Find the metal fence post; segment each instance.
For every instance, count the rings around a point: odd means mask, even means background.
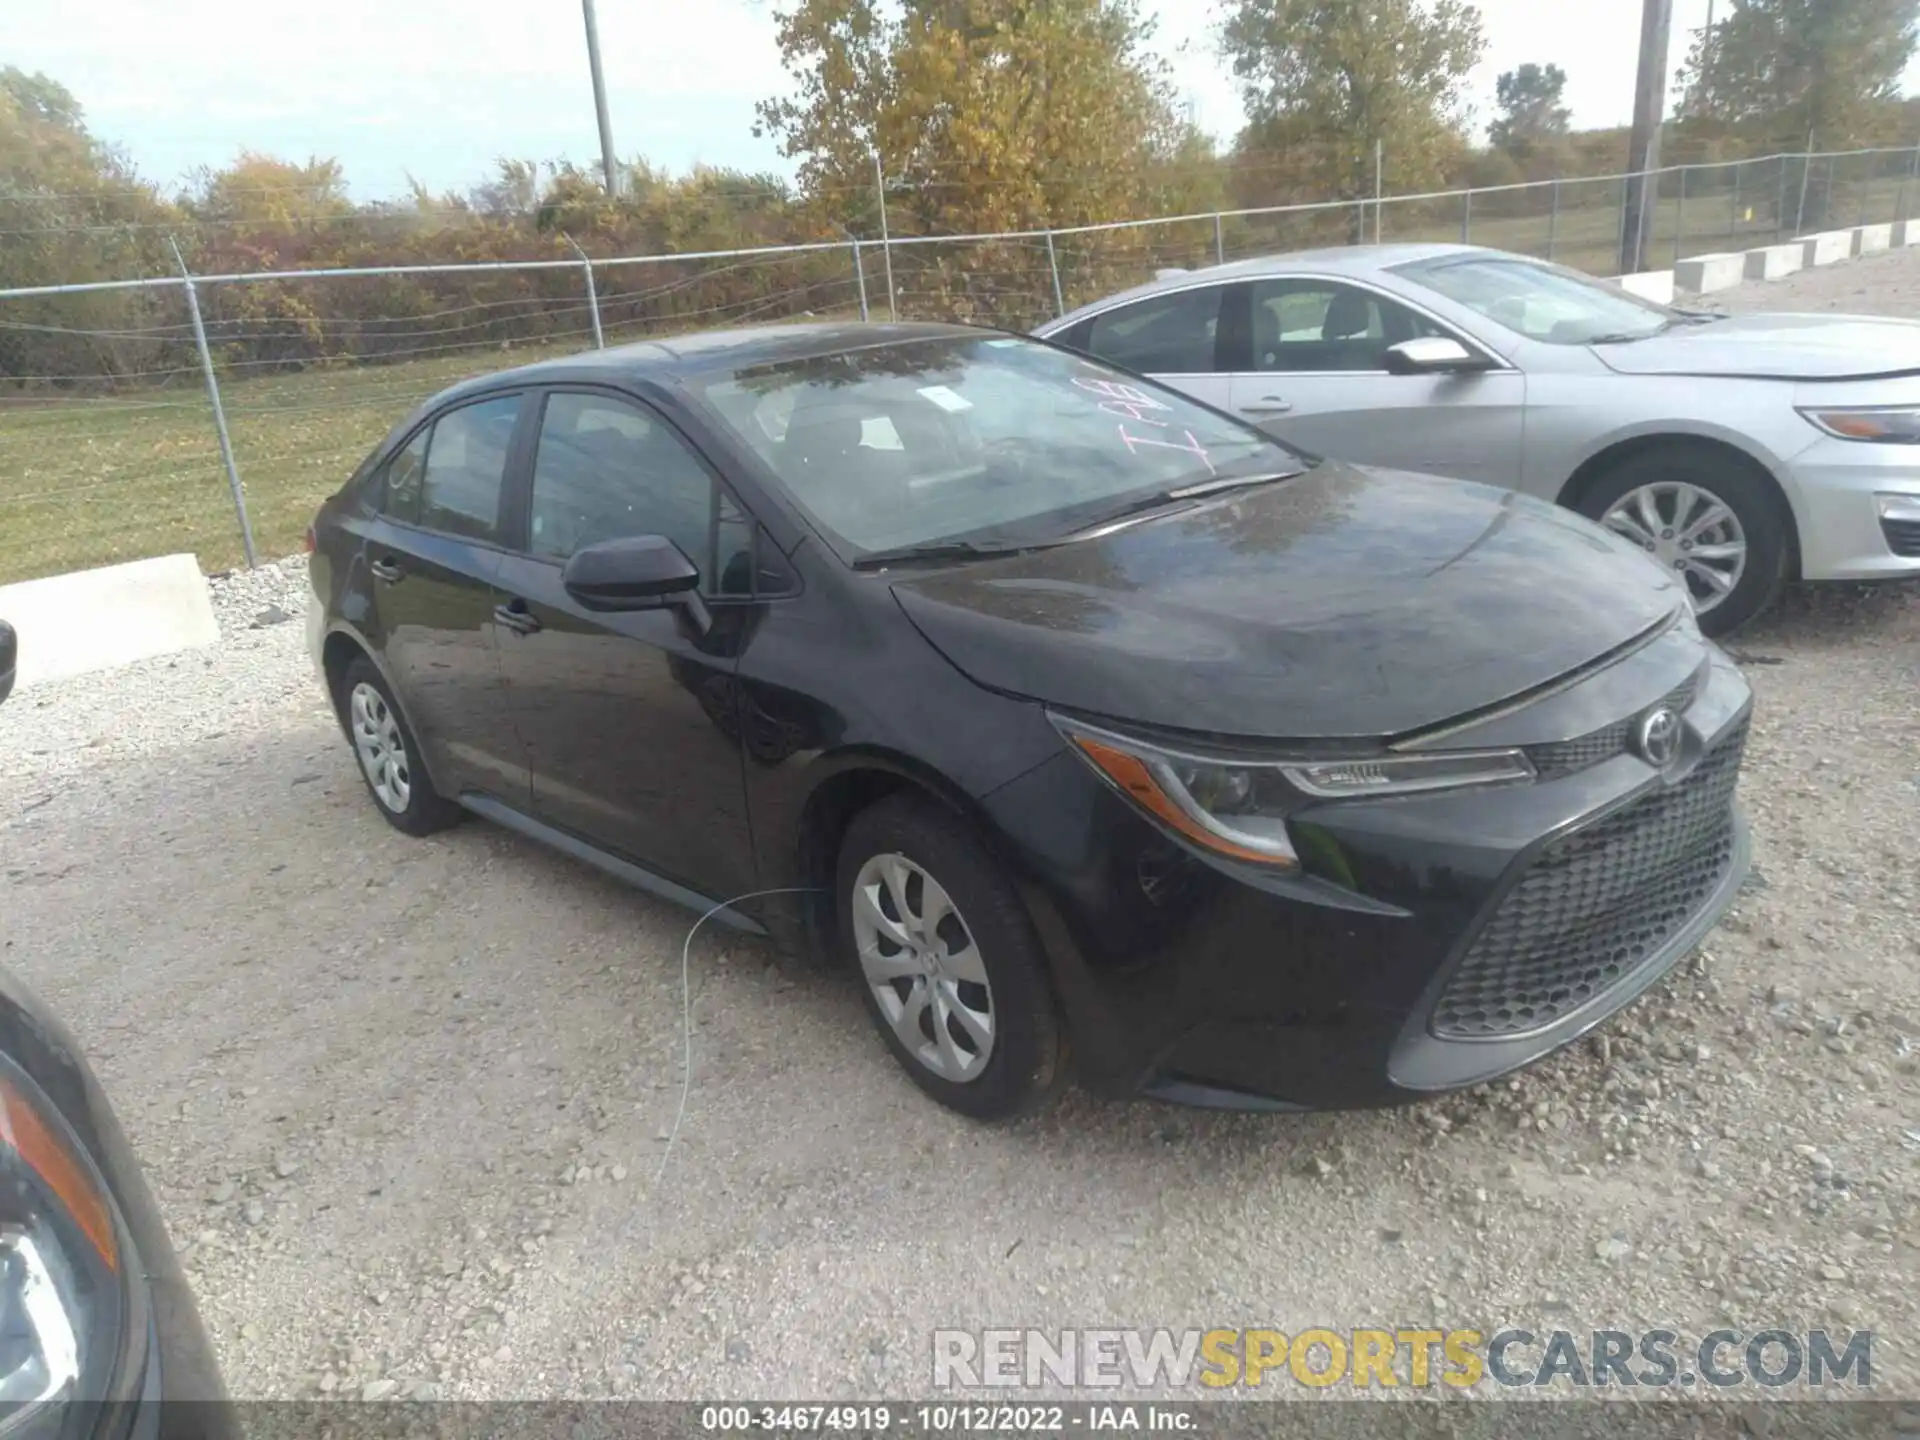
[[[886,202],[886,184],[879,151],[875,148],[873,155],[882,234],[881,239],[889,314],[891,320],[897,321],[897,303],[891,255],[890,232]]]
[[[1384,185],[1384,149],[1382,140],[1376,137],[1375,148],[1374,229],[1373,239],[1376,244],[1380,243],[1381,237]]]
[[[1216,256],[1216,263],[1225,264],[1223,225],[1222,216],[1216,212],[1213,216],[1213,221]],[[1920,150],[1916,150],[1916,155],[1920,155]]]
[[[1046,233],[1046,247],[1056,308],[1056,316],[1063,316],[1066,312],[1053,232],[1049,229]]]
[[[1802,155],[1802,172],[1796,217],[1795,236],[1805,235],[1805,220],[1806,204],[1809,187],[1812,155]]]
[[[1863,227],[1870,222],[1871,173],[1869,169],[1868,176],[1861,181],[1861,194],[1860,223]],[[1862,168],[1866,169],[1871,163],[1871,157],[1862,156]]]
[[[176,241],[169,237],[169,243],[180,269],[193,331],[216,428],[220,449],[240,527],[244,554],[248,569],[257,566],[255,546],[241,483],[236,466],[193,278]]]
[[[1679,167],[1680,185],[1676,211],[1676,230],[1674,242],[1674,259],[1676,266],[1681,258],[1684,230],[1688,167],[1683,165]]]
[[[1741,222],[1740,207],[1741,173],[1743,162],[1737,161],[1733,168],[1732,198],[1730,209],[1731,222],[1729,236],[1737,236]]]
[[[583,268],[595,347],[603,350],[605,346],[592,262],[581,247],[571,237],[563,232],[563,238],[581,260]]]
[[[1550,203],[1549,226],[1547,244],[1547,257],[1550,262],[1554,260],[1557,246],[1557,234],[1561,195],[1561,178],[1556,175],[1552,182],[1550,193]]]
[[[1465,244],[1470,243],[1472,189],[1468,188],[1463,193],[1463,214],[1461,232],[1461,243]]]
[[[860,315],[862,322],[870,320],[868,296],[860,240],[854,239],[851,243],[858,292]]]

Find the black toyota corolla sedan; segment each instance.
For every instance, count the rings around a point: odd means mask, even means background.
[[[1748,863],[1734,798],[1751,697],[1734,666],[1696,630],[1685,590],[1633,548],[1574,515],[1510,492],[1302,458],[1259,431],[1138,377],[1025,337],[942,325],[814,325],[711,334],[593,353],[470,381],[438,396],[396,428],[321,511],[313,529],[311,644],[380,813],[413,835],[476,812],[699,910],[743,896],[722,918],[829,952],[857,974],[879,1033],[910,1076],[936,1100],[981,1118],[1031,1109],[1072,1069],[1091,1088],[1230,1108],[1332,1107],[1390,1102],[1500,1076],[1578,1037],[1670,969],[1732,902]]]
[[[221,1440],[238,1434],[195,1303],[136,1160],[87,1063],[64,1028],[18,978],[0,969],[0,1435],[27,1440],[119,1440],[123,1437],[174,1437]],[[0,620],[0,702],[14,683],[18,641],[13,627]]]

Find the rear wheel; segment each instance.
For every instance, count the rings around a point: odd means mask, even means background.
[[[1052,1098],[1064,1076],[1066,1056],[1037,939],[1011,882],[956,816],[919,797],[896,795],[855,817],[843,840],[836,873],[841,941],[860,979],[870,1014],[888,1047],[920,1088],[943,1105],[978,1119],[1003,1120],[1034,1111]]]
[[[385,682],[371,662],[362,656],[349,663],[340,682],[343,711],[361,772],[379,811],[394,827],[410,835],[422,836],[447,828],[463,817],[460,807],[437,793],[419,759],[419,748]]]
[[[1784,501],[1770,481],[1736,457],[1703,446],[1676,444],[1644,451],[1607,470],[1581,497],[1577,509],[1642,549],[1688,588],[1702,630],[1713,636],[1727,635],[1763,612],[1778,595],[1790,567],[1790,523]]]

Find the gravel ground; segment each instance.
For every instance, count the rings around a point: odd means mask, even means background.
[[[1735,645],[1759,696],[1743,796],[1756,830],[1757,880],[1695,961],[1585,1043],[1515,1080],[1411,1109],[1340,1116],[1248,1117],[1099,1103],[1075,1091],[1046,1116],[1009,1130],[984,1130],[937,1110],[894,1070],[849,986],[735,937],[702,934],[693,947],[694,1075],[686,1122],[656,1183],[681,1084],[680,952],[689,917],[492,827],[474,822],[423,843],[397,835],[373,811],[303,657],[300,563],[215,582],[220,647],[25,692],[0,711],[0,872],[5,878],[5,960],[47,996],[82,1038],[150,1170],[236,1394],[248,1397],[843,1397],[928,1394],[934,1326],[1520,1326],[1531,1329],[1874,1328],[1877,1390],[1920,1398],[1915,1251],[1920,1245],[1920,885],[1911,862],[1920,802],[1920,588],[1801,590]],[[1765,287],[1768,305],[1920,312],[1920,255],[1901,254]]]

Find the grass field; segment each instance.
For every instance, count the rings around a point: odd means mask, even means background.
[[[82,399],[0,406],[0,583],[168,553],[193,552],[209,574],[244,563],[240,533],[204,388],[191,381],[134,398]],[[222,381],[222,397],[259,557],[272,559],[296,550],[318,504],[339,486],[374,444],[415,404],[462,377],[575,349],[516,347],[507,353],[491,348],[405,364],[313,370],[254,380]]]
[[[168,388],[109,398],[73,397],[0,403],[0,584],[175,551],[192,552],[210,574],[243,562],[240,535],[204,389],[190,373]],[[338,487],[372,445],[414,405],[457,379],[579,348],[572,343],[478,347],[399,364],[325,366],[253,379],[222,378],[222,394],[260,558],[294,552],[318,503]],[[1670,197],[1656,215],[1653,253],[1664,267],[1676,249],[1688,254],[1768,243],[1777,236],[1774,187],[1756,185],[1742,207],[1727,193],[1695,198],[1684,209]],[[1618,185],[1567,182],[1566,197],[1605,203],[1568,204],[1553,225],[1556,257],[1597,273],[1612,274],[1619,222]],[[1510,216],[1475,214],[1470,237],[1478,243],[1545,255],[1550,225],[1546,215]],[[1388,205],[1382,230],[1386,240],[1460,239],[1458,201],[1453,212]],[[1909,200],[1905,184],[1887,179],[1835,198],[1834,224],[1858,213],[1892,219]],[[1268,253],[1303,241],[1282,224],[1228,222],[1228,255]],[[1142,261],[1133,281],[1148,278],[1154,264],[1205,264],[1213,237],[1165,237],[1178,254]],[[868,275],[876,306],[881,303],[877,264],[870,256]],[[903,288],[903,317],[922,313],[913,294]],[[1095,297],[1069,293],[1068,305]]]

